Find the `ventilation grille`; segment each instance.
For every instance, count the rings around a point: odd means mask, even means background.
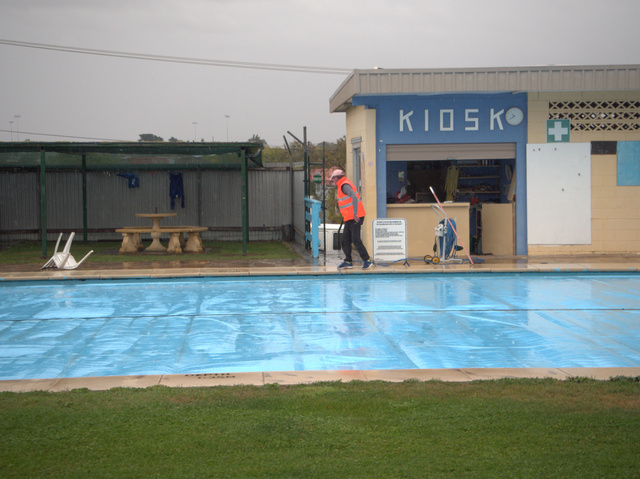
[[[640,101],[612,101],[561,101],[549,103],[549,119],[569,119],[571,123],[571,130],[576,131],[640,131]]]

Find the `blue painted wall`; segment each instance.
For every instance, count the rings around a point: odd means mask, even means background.
[[[640,185],[640,142],[634,141],[617,142],[617,186],[636,186]]]
[[[505,143],[516,143],[516,189],[517,193],[516,210],[516,254],[527,255],[526,208],[526,175],[527,107],[527,95],[523,93],[509,93],[473,94],[386,95],[354,96],[353,106],[363,105],[376,110],[376,141],[377,217],[386,218],[387,172],[386,145],[417,144]],[[513,107],[521,108],[525,119],[517,126],[510,125],[506,120],[506,112]]]

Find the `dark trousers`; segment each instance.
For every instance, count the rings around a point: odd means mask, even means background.
[[[360,218],[360,221],[356,223],[354,220],[346,221],[343,225],[343,230],[341,242],[342,249],[345,255],[345,262],[352,262],[352,243],[355,247],[363,261],[368,261],[370,257],[361,239],[361,228],[364,218]]]

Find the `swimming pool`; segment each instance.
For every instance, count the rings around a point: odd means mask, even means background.
[[[0,283],[0,379],[24,379],[155,374],[218,373],[259,371],[403,369],[493,367],[640,367],[640,273],[446,273],[442,274],[381,274],[326,276],[283,276],[263,277],[10,282]]]

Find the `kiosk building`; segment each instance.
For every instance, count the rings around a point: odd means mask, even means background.
[[[560,66],[509,68],[354,70],[330,98],[330,111],[346,113],[347,174],[358,187],[368,213],[363,235],[367,248],[371,247],[371,221],[376,218],[405,218],[407,226],[408,257],[431,255],[438,218],[432,206],[435,201],[430,188],[444,204],[448,216],[456,219],[460,236],[472,254],[518,255],[627,253],[640,251],[640,65]]]

